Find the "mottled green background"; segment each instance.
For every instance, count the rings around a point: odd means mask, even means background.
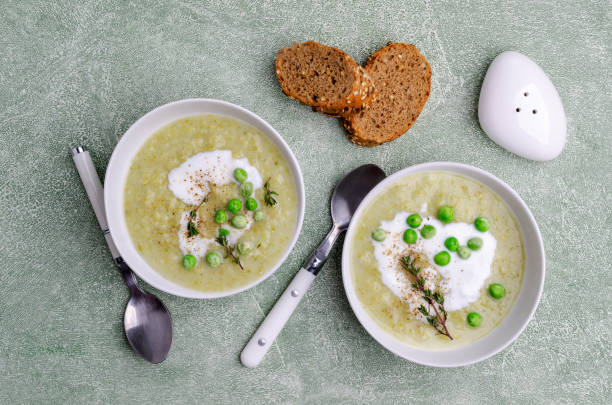
[[[454,2],[359,1],[342,4],[334,2],[174,1],[131,2],[81,1],[3,1],[0,7],[0,312],[0,403],[286,403],[428,403],[610,403],[611,367],[611,182],[611,5],[610,1]],[[383,349],[360,327],[345,298],[340,275],[340,245],[260,368],[248,371],[239,364],[240,350],[329,225],[328,200],[332,186],[347,170],[366,162],[378,163],[390,174],[412,164],[437,160],[465,162],[488,170],[516,189],[533,211],[543,235],[547,257],[546,283],[541,303],[529,327],[509,349],[479,364],[459,369],[432,369],[402,360]],[[116,142],[133,121],[158,105],[188,97],[215,97],[242,105],[266,119],[291,144],[304,173],[308,205],[302,234],[288,261],[267,282],[236,296],[210,301],[187,300],[159,293],[173,314],[175,333],[170,357],[161,365],[150,365],[132,353],[122,333],[122,316],[128,293],[114,266],[68,152],[70,146],[81,143],[89,147],[101,176]],[[313,112],[282,94],[274,76],[273,63],[277,49],[309,38],[342,48],[361,62],[389,40],[415,43],[428,58],[433,70],[432,94],[421,117],[407,135],[390,144],[368,150],[347,142],[337,121]],[[552,162],[536,163],[511,155],[490,141],[478,126],[476,108],[481,81],[491,60],[503,50],[518,50],[530,56],[551,76],[565,104],[569,138],[563,154]]]

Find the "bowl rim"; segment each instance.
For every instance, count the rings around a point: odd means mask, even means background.
[[[524,330],[532,318],[538,306],[544,286],[545,272],[545,252],[542,237],[534,217],[526,204],[514,189],[494,175],[482,169],[467,164],[452,162],[428,162],[407,167],[396,172],[381,182],[362,200],[351,221],[343,244],[342,261],[342,276],[345,293],[352,309],[358,320],[371,337],[388,350],[398,356],[418,364],[435,367],[458,367],[470,365],[487,359],[498,353],[513,343]],[[421,349],[400,341],[384,330],[366,312],[356,294],[350,271],[351,242],[354,238],[356,225],[363,211],[378,194],[400,178],[413,174],[424,172],[447,172],[463,176],[482,184],[496,194],[507,206],[514,215],[522,236],[525,253],[525,267],[520,292],[511,310],[501,322],[491,332],[472,343],[455,349],[443,350]],[[526,231],[519,220],[516,209],[520,210],[521,217],[528,227],[530,244],[526,240]],[[473,350],[479,346],[483,347],[474,355],[461,358],[462,352]],[[526,289],[528,270],[536,281]],[[528,310],[519,312],[519,301],[527,306]],[[509,334],[501,334],[502,326],[513,331]],[[528,269],[528,258],[534,262]],[[501,190],[506,196],[502,196],[495,188]],[[524,295],[528,289],[531,295]],[[513,206],[508,202],[510,198]],[[452,358],[451,354],[459,358]]]
[[[225,297],[240,293],[257,285],[272,275],[285,261],[296,243],[302,228],[305,209],[305,190],[302,172],[298,161],[288,144],[272,126],[256,114],[238,105],[222,100],[206,98],[188,98],[167,103],[157,107],[144,115],[131,125],[116,145],[107,166],[104,183],[104,201],[109,229],[116,246],[123,259],[140,278],[152,286],[169,294],[186,298],[205,299]],[[164,126],[179,119],[201,114],[215,114],[238,120],[257,129],[273,142],[287,161],[294,179],[297,197],[297,217],[292,237],[284,251],[275,264],[270,267],[262,276],[244,286],[221,292],[205,292],[182,286],[164,277],[152,268],[136,250],[128,231],[123,207],[124,189],[130,167],[134,158],[146,140]]]

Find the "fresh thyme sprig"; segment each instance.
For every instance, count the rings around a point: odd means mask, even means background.
[[[270,182],[271,178],[268,178],[264,185],[264,199],[265,203],[269,206],[273,206],[277,204],[278,200],[274,197],[280,195],[276,192],[271,190],[270,187]]]
[[[401,258],[400,262],[403,268],[415,277],[415,281],[412,285],[413,288],[421,292],[423,298],[434,311],[433,315],[423,304],[418,308],[419,312],[426,318],[427,322],[441,334],[447,336],[451,341],[453,339],[446,325],[448,315],[444,307],[444,297],[437,291],[434,292],[430,289],[425,289],[425,280],[420,273],[421,269],[416,264],[415,259],[408,255]]]
[[[187,224],[188,236],[192,237],[199,234],[195,221],[196,216],[196,212],[195,210],[191,210],[189,214],[189,220]]]
[[[208,197],[205,197],[200,203],[197,207],[189,212],[189,220],[187,226],[188,234],[189,238],[199,234],[196,223],[195,222],[196,216],[199,209],[204,203],[208,201]]]
[[[240,256],[235,255],[234,252],[234,246],[230,246],[228,242],[227,237],[226,235],[220,235],[216,238],[216,242],[225,248],[228,254],[237,265],[243,270],[244,270],[244,268],[241,263],[240,258]]]

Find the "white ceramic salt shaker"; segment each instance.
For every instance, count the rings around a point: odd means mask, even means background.
[[[542,69],[528,57],[518,52],[508,51],[500,54],[492,62],[485,76],[481,90],[478,108],[478,115],[481,127],[492,140],[509,151],[528,159],[542,161],[554,159],[560,154],[565,144],[567,128],[565,114],[561,100],[554,85]]]

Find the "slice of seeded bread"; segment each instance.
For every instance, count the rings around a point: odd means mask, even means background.
[[[343,119],[343,124],[348,133],[348,138],[353,142],[362,146],[375,146],[396,139],[408,130],[417,119],[429,96],[431,83],[431,69],[426,59],[414,45],[391,42],[370,56],[365,66],[366,70],[372,78],[378,94],[370,106],[364,109],[346,114]]]
[[[368,107],[372,102],[376,95],[376,91],[371,77],[363,67],[358,66],[358,87],[353,89],[353,96],[358,97],[362,102],[362,104],[354,103],[352,107],[346,107],[339,109],[320,107],[312,107],[313,111],[322,113],[331,117],[344,117],[352,113]]]
[[[276,73],[283,92],[288,96],[331,115],[337,115],[343,111],[351,109],[358,109],[371,102],[374,92],[372,82],[366,72],[347,54],[341,50],[312,41],[301,43],[294,43],[292,47],[281,49],[278,53],[276,61]]]

